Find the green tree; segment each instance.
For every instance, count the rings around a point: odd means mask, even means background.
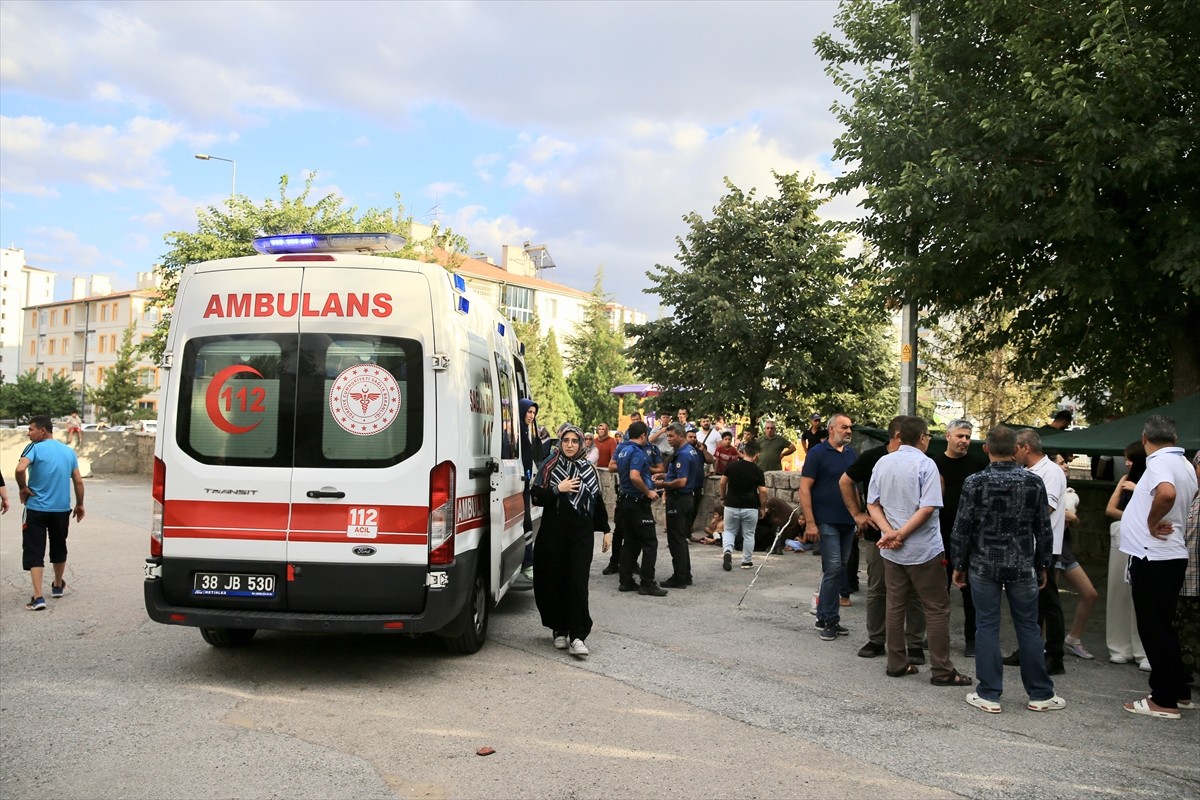
[[[123,425],[128,423],[134,418],[137,400],[146,394],[146,389],[139,382],[139,372],[134,356],[135,347],[133,343],[134,326],[129,326],[123,334],[121,344],[115,363],[105,371],[103,384],[88,391],[88,400],[97,408],[98,416],[115,425]]]
[[[936,384],[951,398],[963,404],[964,415],[979,422],[981,429],[975,433],[979,439],[992,427],[1006,421],[1033,424],[1048,424],[1056,410],[1055,400],[1063,393],[1058,385],[1032,383],[1018,379],[1010,367],[1013,357],[1012,347],[1006,345],[979,353],[952,323],[933,328],[922,354],[921,379],[928,384]]]
[[[603,290],[603,270],[598,270],[591,298],[585,308],[583,321],[574,334],[566,338],[567,364],[571,370],[566,382],[579,413],[578,422],[589,429],[602,421],[612,426],[617,425],[618,397],[609,393],[613,387],[630,383],[633,378],[624,352],[625,344],[623,325],[616,329],[610,323],[606,307],[608,299]]]
[[[36,415],[59,417],[79,411],[79,392],[69,379],[61,375],[40,381],[36,376],[36,370],[31,370],[18,376],[16,382],[9,384],[0,384],[0,417],[11,418],[23,423]]]
[[[654,293],[673,315],[629,328],[638,343],[628,351],[635,373],[665,388],[657,408],[684,406],[733,417],[744,416],[753,424],[768,413],[796,427],[811,409],[855,411],[853,405],[881,395],[891,379],[887,349],[887,314],[882,305],[861,302],[867,297],[863,283],[874,278],[844,253],[845,237],[816,215],[824,200],[814,196],[814,179],[775,174],[778,196],[756,199],[753,189],[747,195],[726,179],[727,191],[708,220],[694,212],[684,217],[691,230],[678,240],[680,268],[658,265],[647,274]]]
[[[846,131],[835,143],[835,155],[850,167],[833,185],[835,193],[865,191],[864,215],[855,227],[886,265],[879,293],[890,300],[918,302],[933,319],[958,313],[965,339],[977,355],[1011,347],[1009,366],[1019,380],[1041,383],[1060,378],[1065,391],[1082,402],[1090,417],[1129,412],[1200,391],[1200,338],[1187,332],[1200,330],[1200,164],[1195,156],[1200,17],[1189,0],[1048,0],[1036,3],[987,0],[845,0],[835,22],[843,38],[823,34],[814,43],[836,84],[851,100],[834,108]],[[909,11],[919,9],[919,46],[911,42]]]
[[[293,198],[288,197],[289,178],[281,176],[278,203],[268,198],[258,205],[240,194],[223,208],[212,206],[198,212],[196,231],[173,231],[163,236],[170,249],[157,269],[162,278],[162,295],[157,304],[168,310],[173,306],[180,275],[187,265],[208,260],[254,255],[253,238],[266,235],[303,232],[309,233],[375,232],[400,234],[409,240],[404,248],[387,256],[437,261],[451,269],[469,246],[464,238],[434,223],[432,236],[416,243],[411,240],[412,216],[406,214],[399,195],[395,195],[396,208],[372,208],[360,214],[357,207],[345,207],[343,198],[333,193],[309,202],[315,176],[309,174],[301,193]],[[161,361],[169,322],[169,310],[140,347],[155,361]]]
[[[531,398],[538,403],[538,423],[546,427],[553,436],[558,426],[565,422],[576,422],[578,412],[567,388],[562,357],[558,349],[555,333],[552,328],[544,337],[540,332],[540,320],[536,312],[529,322],[513,322],[518,337],[525,346],[525,360]]]

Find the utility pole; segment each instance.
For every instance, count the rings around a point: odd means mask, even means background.
[[[918,322],[918,308],[915,299],[910,298],[903,306],[901,320],[901,332],[899,414],[906,415],[915,415],[917,406]],[[910,31],[913,50],[913,54],[910,58],[910,84],[915,81],[915,72],[912,61],[919,45],[919,10],[914,6],[910,19]],[[912,226],[912,213],[910,205],[909,214],[909,229],[906,246],[906,260],[910,263],[917,257],[919,248],[915,231]]]

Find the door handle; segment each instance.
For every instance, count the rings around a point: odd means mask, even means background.
[[[490,458],[483,466],[470,468],[468,472],[469,477],[473,479],[488,477],[491,474],[500,472],[500,463]]]
[[[333,491],[311,490],[306,493],[307,497],[314,499],[325,498],[343,499],[346,495],[344,491]]]

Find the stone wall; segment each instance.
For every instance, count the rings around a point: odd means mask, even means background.
[[[113,474],[127,475],[142,474],[149,476],[153,471],[155,436],[131,431],[115,432],[84,432],[82,444],[77,448],[81,470],[85,477]],[[13,430],[0,430],[0,470],[4,473],[6,484],[12,484],[16,466],[22,451],[29,442],[26,429]],[[55,437],[62,441],[63,433],[56,428]]]

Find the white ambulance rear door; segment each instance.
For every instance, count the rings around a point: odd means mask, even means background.
[[[399,613],[418,613],[424,608],[428,557],[429,486],[436,448],[434,385],[428,359],[435,351],[432,303],[428,279],[419,266],[402,260],[342,255],[336,265],[306,267],[302,291],[306,305],[299,319],[295,465],[291,495],[292,513],[286,556],[295,573],[289,583],[289,607],[293,610]]]
[[[273,266],[266,257],[200,265],[181,287],[174,311],[171,374],[161,453],[165,465],[163,558],[221,562],[241,572],[254,573],[253,562],[270,562],[278,568],[285,559],[291,485],[292,437],[295,389],[291,366],[296,356],[298,317],[276,313],[280,303],[293,304],[299,296],[302,269]],[[194,593],[190,583],[173,587],[173,592]],[[277,583],[271,595],[282,602],[283,587]]]

